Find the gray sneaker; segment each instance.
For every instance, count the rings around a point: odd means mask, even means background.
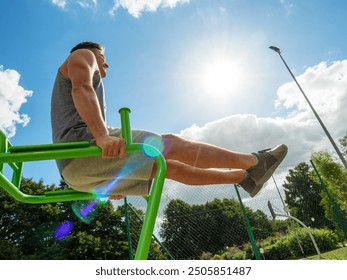
[[[286,145],[282,144],[272,149],[263,150],[253,154],[257,156],[258,160],[258,164],[255,166],[248,169],[247,171],[257,186],[262,185],[271,177],[275,170],[283,160],[287,153],[288,149]]]

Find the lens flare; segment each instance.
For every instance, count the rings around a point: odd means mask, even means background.
[[[104,205],[104,199],[106,198],[116,190],[120,182],[130,174],[140,168],[146,163],[135,158],[134,160],[129,160],[123,168],[119,170],[118,174],[115,174],[114,179],[99,185],[95,187],[93,191],[97,199],[88,202],[82,201],[78,201],[72,205],[72,209],[76,216],[83,222],[89,224],[94,218],[98,211],[99,205]],[[162,150],[164,146],[161,140],[156,137],[149,137],[145,139],[145,143],[154,146],[158,149]],[[144,151],[145,154],[150,157],[155,157],[159,153],[148,148],[148,152]]]
[[[73,229],[73,224],[70,220],[59,225],[56,229],[54,233],[54,238],[57,240],[61,240],[65,238],[70,234]]]
[[[80,213],[82,217],[87,217],[92,211],[97,202],[97,200],[95,200],[91,202],[84,207],[80,210]]]
[[[97,200],[92,200],[94,201],[89,201],[87,202],[83,201],[79,201],[75,203],[72,205],[72,209],[76,216],[83,222],[87,224],[89,224],[93,219],[97,213],[97,207],[95,207],[97,204]]]
[[[163,152],[164,146],[163,142],[161,138],[157,136],[150,136],[146,138],[143,143],[151,146],[157,149],[157,151],[152,149],[145,145],[144,144],[143,151],[148,157],[154,158],[158,156],[160,154],[157,152]]]

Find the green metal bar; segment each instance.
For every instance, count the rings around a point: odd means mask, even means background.
[[[132,140],[132,135],[130,125],[130,119],[129,115],[131,111],[129,108],[121,108],[119,111],[121,119],[121,122],[122,136],[125,140],[126,141],[126,145],[127,147],[131,145],[133,143]]]
[[[6,136],[2,130],[0,130],[0,153],[6,153],[7,151],[7,144],[8,142]],[[0,162],[0,172],[3,173],[4,171],[4,164]]]
[[[240,195],[238,189],[237,185],[234,185],[236,191],[240,204],[243,215],[245,222],[247,232],[250,239],[251,244],[253,249],[254,254],[256,259],[259,260],[261,259],[261,255],[260,254],[259,249],[256,244],[256,243],[248,217],[244,206]]]
[[[0,154],[0,163],[11,163],[26,162],[48,160],[63,159],[72,158],[76,158],[94,156],[101,156],[101,149],[96,146],[89,146],[91,147],[77,148],[67,148],[48,150],[49,149],[42,150],[42,151],[38,149],[31,151],[14,152],[14,153],[11,152],[3,154]]]
[[[86,193],[74,191],[62,191],[48,192],[43,195],[30,195],[23,193],[16,187],[20,182],[22,167],[23,162],[50,160],[96,156],[101,156],[101,149],[96,146],[91,146],[85,142],[52,144],[21,146],[12,146],[6,138],[5,134],[1,131],[0,136],[0,186],[4,188],[9,194],[17,200],[26,203],[31,203],[35,204],[81,200],[94,200],[97,196],[92,193]],[[161,198],[162,191],[166,173],[166,162],[164,156],[154,147],[144,144],[133,144],[130,126],[130,119],[129,117],[130,109],[126,108],[121,108],[119,112],[121,116],[122,135],[126,142],[126,149],[127,153],[144,153],[146,150],[156,162],[157,171],[153,183],[151,193],[148,199],[148,205],[135,257],[135,259],[147,259],[152,236]],[[17,167],[18,171],[14,169],[14,174],[11,183],[3,174],[3,168],[5,162],[13,167]]]
[[[143,260],[147,259],[152,235],[158,211],[165,178],[166,174],[166,162],[164,157],[161,154],[155,158],[157,167],[157,171],[154,180],[151,193],[149,197],[149,201],[146,212],[144,222],[141,233],[135,257],[136,260]],[[155,148],[151,147],[151,149],[156,150]]]
[[[21,170],[19,170],[17,174],[13,176],[14,182],[10,182],[1,172],[0,181],[0,185],[13,197],[17,200],[25,203],[38,204],[44,203],[63,202],[79,200],[92,200],[96,198],[96,195],[91,193],[77,192],[66,193],[59,190],[55,191],[56,195],[28,195],[21,192],[16,184],[18,184],[20,179]],[[5,162],[17,162],[17,165],[24,161],[34,161],[38,160],[36,156],[43,160],[51,160],[71,157],[69,158],[86,157],[94,155],[101,155],[101,149],[98,147],[88,147],[84,148],[56,149],[52,151],[48,150],[43,151],[27,152],[21,152],[1,154],[0,157],[0,161]],[[151,148],[149,145],[143,144],[133,144],[129,147],[127,147],[127,153],[140,153],[144,150],[143,146],[146,145],[146,150]]]
[[[58,194],[54,195],[29,195],[22,192],[17,188],[16,188],[12,182],[10,182],[1,172],[0,177],[0,185],[14,198],[19,201],[24,203],[37,204],[47,203],[62,202],[72,201],[79,200],[92,200],[96,198],[96,195],[92,193],[73,192],[69,193],[65,193],[61,191],[54,191]]]
[[[63,149],[66,148],[76,148],[89,147],[90,143],[87,141],[82,141],[78,142],[65,142],[61,143],[45,144],[33,145],[17,146],[13,146],[9,148],[9,151],[14,152],[32,152],[38,150],[40,151],[45,150]]]
[[[23,163],[21,162],[19,163],[17,163],[16,166],[18,168],[13,168],[13,172],[12,181],[13,185],[17,187],[18,188],[20,188],[20,185],[22,177]]]
[[[175,259],[169,251],[160,241],[153,232],[152,235],[152,236],[157,243],[161,246],[169,257],[173,260]],[[134,208],[129,205],[129,208],[134,215],[136,216],[139,221],[143,224],[143,220],[139,214],[138,214]]]
[[[133,260],[133,255],[132,244],[131,237],[130,222],[128,208],[127,197],[125,197],[124,200],[125,215],[125,219],[127,235],[128,247],[129,255],[129,259],[132,260]]]
[[[161,198],[162,192],[163,187],[166,174],[166,162],[164,156],[155,148],[151,146],[144,144],[133,144],[132,141],[129,114],[131,110],[127,108],[123,108],[118,111],[121,115],[122,127],[122,136],[126,141],[127,150],[136,146],[141,147],[146,147],[146,149],[142,149],[148,151],[148,154],[152,154],[155,161],[157,169],[153,183],[151,193],[148,200],[148,204],[143,225],[140,236],[135,256],[135,260],[143,260],[147,259],[151,241],[152,234],[153,232]]]
[[[329,200],[333,207],[333,212],[338,223],[340,227],[344,233],[345,238],[347,238],[347,228],[346,221],[344,217],[341,213],[340,209],[331,195],[322,178],[315,165],[312,160],[310,160],[311,164],[312,165],[314,170],[320,181],[321,186],[326,194],[327,194]]]

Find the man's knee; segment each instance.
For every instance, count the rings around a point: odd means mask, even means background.
[[[183,149],[185,145],[189,145],[190,141],[189,141],[174,134],[163,134],[162,137],[163,141],[165,146],[170,147],[176,146],[179,147],[183,147]]]

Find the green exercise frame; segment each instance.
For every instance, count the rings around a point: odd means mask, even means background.
[[[80,192],[73,190],[60,190],[47,192],[42,195],[30,195],[23,193],[20,189],[20,185],[22,176],[23,164],[25,162],[74,158],[97,156],[101,156],[101,150],[99,147],[90,145],[87,141],[80,142],[19,146],[14,146],[9,142],[4,133],[0,130],[0,186],[9,193],[12,197],[21,202],[35,204],[62,202],[81,200],[92,200],[97,198],[96,194]],[[135,256],[135,260],[147,260],[152,235],[154,228],[162,193],[166,172],[166,162],[164,157],[155,147],[145,144],[133,143],[132,138],[129,115],[131,111],[129,108],[121,108],[119,111],[121,120],[122,136],[125,140],[127,153],[144,153],[144,150],[148,151],[155,161],[157,166],[156,174],[153,183],[151,193],[146,199],[148,203],[145,217]],[[8,164],[13,171],[11,181],[4,175],[4,164]]]

